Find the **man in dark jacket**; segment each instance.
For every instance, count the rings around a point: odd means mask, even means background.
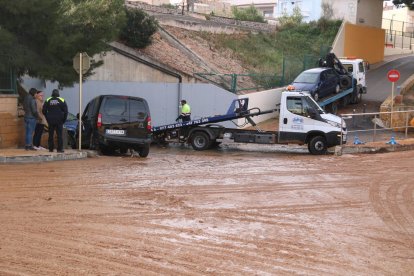
[[[28,150],[34,150],[32,140],[33,142],[33,134],[35,129],[36,123],[37,118],[39,117],[38,114],[36,104],[36,100],[35,102],[34,96],[37,92],[36,88],[31,88],[29,92],[24,99],[23,106],[24,111],[25,113],[24,117],[25,125],[25,149]]]
[[[54,133],[56,130],[58,143],[57,148],[57,152],[64,152],[63,147],[63,139],[62,135],[63,129],[63,125],[67,118],[68,114],[68,110],[67,105],[64,99],[60,97],[59,92],[56,88],[52,92],[52,96],[47,99],[44,104],[42,111],[45,116],[49,126],[49,137],[48,142],[49,148],[49,152],[53,152],[54,146]]]

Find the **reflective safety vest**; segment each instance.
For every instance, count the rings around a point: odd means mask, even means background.
[[[65,102],[64,98],[59,97],[55,97],[58,99],[62,101],[63,102]],[[46,102],[50,101],[50,99],[54,98],[52,97],[50,97],[46,99]]]
[[[191,109],[189,105],[190,104],[184,104],[182,107],[181,111],[182,115],[188,116],[186,115],[191,115]]]

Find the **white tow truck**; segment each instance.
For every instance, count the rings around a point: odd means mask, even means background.
[[[353,77],[356,81],[356,87],[359,97],[358,102],[360,102],[362,97],[362,94],[366,94],[367,92],[366,79],[366,73],[369,68],[369,64],[365,61],[362,59],[357,58],[353,57],[340,57],[339,59],[345,69],[346,69],[348,73],[352,74]]]
[[[339,106],[346,106],[349,104],[356,104],[362,101],[362,95],[367,93],[366,79],[365,81],[366,72],[369,66],[364,60],[351,57],[338,58],[334,53],[328,53],[324,59],[320,59],[319,63],[320,67],[329,67],[334,69],[340,75],[340,89],[336,94],[332,94],[326,97],[318,99],[318,105],[331,113],[336,114]],[[286,88],[292,91],[298,91],[291,85]]]
[[[152,129],[154,143],[155,142],[163,143],[171,141],[185,143],[190,143],[195,150],[205,150],[216,146],[223,141],[224,137],[239,143],[276,144],[308,144],[308,149],[311,154],[326,154],[328,146],[329,147],[346,143],[347,130],[345,124],[340,117],[325,112],[307,92],[296,92],[284,91],[281,96],[281,101],[277,109],[262,111],[257,108],[248,108],[248,98],[242,98],[234,100],[228,110],[227,114],[202,118],[195,120],[154,127]],[[279,126],[278,130],[270,131],[266,131],[232,128],[226,128],[216,123],[244,118],[253,125],[255,124],[251,117],[262,115],[279,111]]]

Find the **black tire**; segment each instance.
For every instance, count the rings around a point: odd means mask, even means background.
[[[342,100],[342,106],[345,106],[343,107],[347,106],[351,101],[352,103],[352,95],[350,94],[346,95]]]
[[[100,152],[104,155],[113,155],[115,150],[112,146],[108,146],[101,144],[99,146]]]
[[[308,149],[311,154],[316,155],[321,155],[326,154],[327,150],[327,143],[325,138],[321,136],[315,136],[309,141],[308,145]]]
[[[362,90],[358,90],[353,93],[352,102],[353,104],[357,104],[361,102],[362,100]]]
[[[208,149],[212,143],[213,142],[209,139],[211,138],[204,132],[198,131],[192,134],[190,140],[192,146],[194,150],[200,151]]]
[[[150,149],[150,145],[148,144],[145,145],[139,148],[138,152],[139,156],[144,158],[148,156],[149,154]]]
[[[349,77],[345,76],[343,77],[341,77],[340,80],[340,87],[343,89],[345,89],[351,86],[351,79],[350,81]]]

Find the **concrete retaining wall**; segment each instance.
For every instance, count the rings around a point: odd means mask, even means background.
[[[112,94],[137,96],[145,98],[148,102],[150,106],[152,121],[154,126],[172,123],[177,117],[179,113],[179,100],[182,98],[188,101],[192,109],[192,118],[195,119],[208,116],[225,114],[232,101],[238,98],[249,97],[249,108],[257,107],[263,110],[274,109],[279,102],[282,89],[275,89],[258,92],[250,93],[246,95],[238,95],[211,84],[197,83],[152,83],[130,82],[86,81],[83,85],[82,112],[89,100],[99,95]],[[79,85],[76,84],[72,87],[63,89],[60,94],[66,101],[70,112],[74,114],[79,113]],[[46,82],[46,88],[42,89],[47,97],[51,96],[51,91],[57,87],[56,83]],[[269,114],[254,118],[256,123],[263,121],[276,116],[276,114]],[[41,88],[34,85],[36,82],[27,77],[24,83],[33,84],[29,87]],[[234,127],[234,123],[227,122],[222,124],[226,127]]]

